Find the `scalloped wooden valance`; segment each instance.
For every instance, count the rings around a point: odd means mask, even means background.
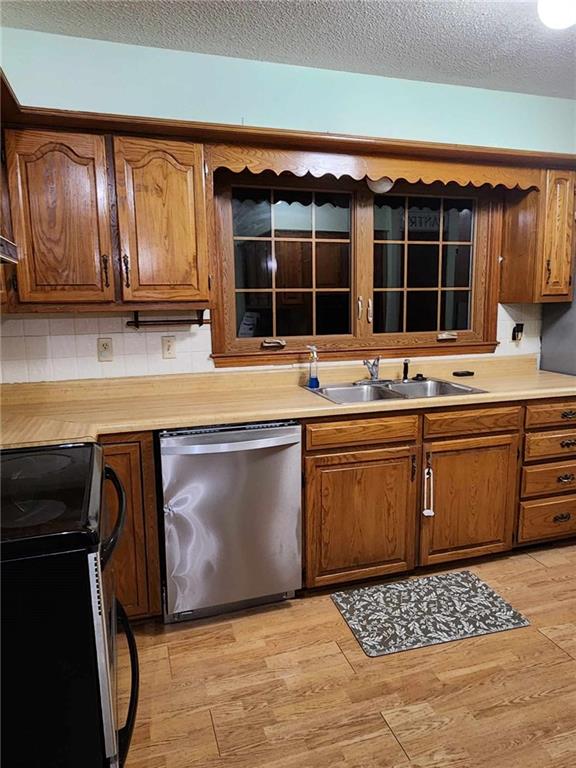
[[[241,145],[213,144],[205,146],[207,167],[213,171],[223,167],[236,173],[246,170],[256,174],[271,171],[277,174],[288,172],[300,177],[310,174],[317,178],[328,175],[340,178],[345,176],[357,180],[368,179],[375,181],[386,177],[395,182],[401,180],[411,183],[455,183],[462,186],[472,185],[477,188],[486,185],[521,189],[540,188],[542,172],[539,168],[435,160],[431,159],[365,154],[358,155],[292,150],[277,148]]]

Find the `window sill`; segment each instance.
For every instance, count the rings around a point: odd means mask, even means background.
[[[358,360],[379,355],[384,358],[413,357],[493,353],[498,345],[497,341],[464,342],[446,342],[429,345],[397,347],[369,347],[337,350],[333,349],[319,349],[320,362],[333,361]],[[219,353],[211,354],[216,368],[250,366],[273,365],[286,365],[306,362],[309,358],[309,352],[305,350],[288,350],[283,350]]]

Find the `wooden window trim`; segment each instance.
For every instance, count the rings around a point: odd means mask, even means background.
[[[307,344],[315,343],[323,360],[344,360],[379,355],[386,358],[488,353],[493,352],[498,344],[496,337],[498,274],[497,259],[502,230],[502,196],[499,192],[464,188],[457,185],[425,185],[399,184],[394,186],[393,194],[436,195],[477,199],[474,245],[475,261],[473,287],[472,330],[458,332],[458,340],[439,343],[436,332],[380,334],[369,337],[365,311],[360,322],[352,311],[352,335],[286,337],[286,348],[274,350],[260,348],[262,338],[237,339],[235,324],[234,258],[232,232],[231,186],[246,186],[303,189],[309,188],[353,193],[352,228],[353,248],[352,305],[360,294],[366,299],[372,296],[373,195],[363,182],[329,179],[295,179],[264,172],[256,176],[250,173],[234,174],[222,172],[208,191],[208,200],[212,208],[211,238],[212,272],[217,275],[211,312],[213,352],[212,356],[216,367],[300,363],[308,358]],[[364,253],[364,258],[356,258],[357,253]]]

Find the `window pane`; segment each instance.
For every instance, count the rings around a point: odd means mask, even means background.
[[[247,241],[235,241],[235,280],[236,288],[267,288],[272,287],[272,273],[271,242],[245,240]]]
[[[434,291],[409,291],[407,294],[407,312],[406,331],[433,331],[437,330],[437,312],[438,292]]]
[[[312,192],[284,191],[274,190],[274,231],[276,237],[304,237],[311,238],[312,230]]]
[[[471,250],[470,246],[452,245],[443,247],[442,282],[442,287],[469,287],[470,283]]]
[[[469,328],[470,291],[444,291],[442,294],[441,317],[441,330],[463,330]]]
[[[275,241],[276,270],[276,288],[312,288],[312,242],[299,242]]]
[[[280,292],[276,294],[276,327],[278,336],[289,336],[312,335],[313,331],[312,318],[312,293],[302,292]]]
[[[374,331],[377,333],[390,333],[403,331],[403,308],[404,294],[401,292],[376,292],[374,295]]]
[[[443,229],[443,239],[449,241],[470,241],[472,233],[472,216],[473,204],[472,200],[444,199],[444,206]]]
[[[404,281],[404,246],[399,244],[375,244],[374,249],[374,288],[381,288],[403,287]]]
[[[272,319],[272,293],[251,293],[236,293],[237,337],[262,337],[271,336],[273,332]]]
[[[408,245],[408,268],[407,283],[408,287],[427,287],[438,286],[439,266],[439,245]]]
[[[408,198],[408,240],[425,241],[438,241],[440,232],[440,212],[441,204],[439,198]]]
[[[404,198],[395,197],[375,196],[374,201],[374,239],[379,240],[404,240]]]
[[[337,243],[316,243],[316,287],[321,288],[348,288],[350,285],[350,250],[349,245]]]
[[[330,193],[316,193],[315,200],[315,230],[317,238],[344,239],[350,239],[350,195]]]
[[[350,333],[350,295],[347,293],[316,293],[316,331],[317,335],[341,334],[346,334]]]
[[[270,190],[243,188],[235,188],[232,192],[233,233],[235,236],[260,237],[271,235],[271,219]]]

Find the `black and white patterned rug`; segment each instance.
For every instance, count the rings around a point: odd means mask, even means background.
[[[463,571],[404,580],[396,583],[362,588],[331,594],[334,602],[367,655],[378,656],[526,626],[530,623],[486,584],[469,571]]]

